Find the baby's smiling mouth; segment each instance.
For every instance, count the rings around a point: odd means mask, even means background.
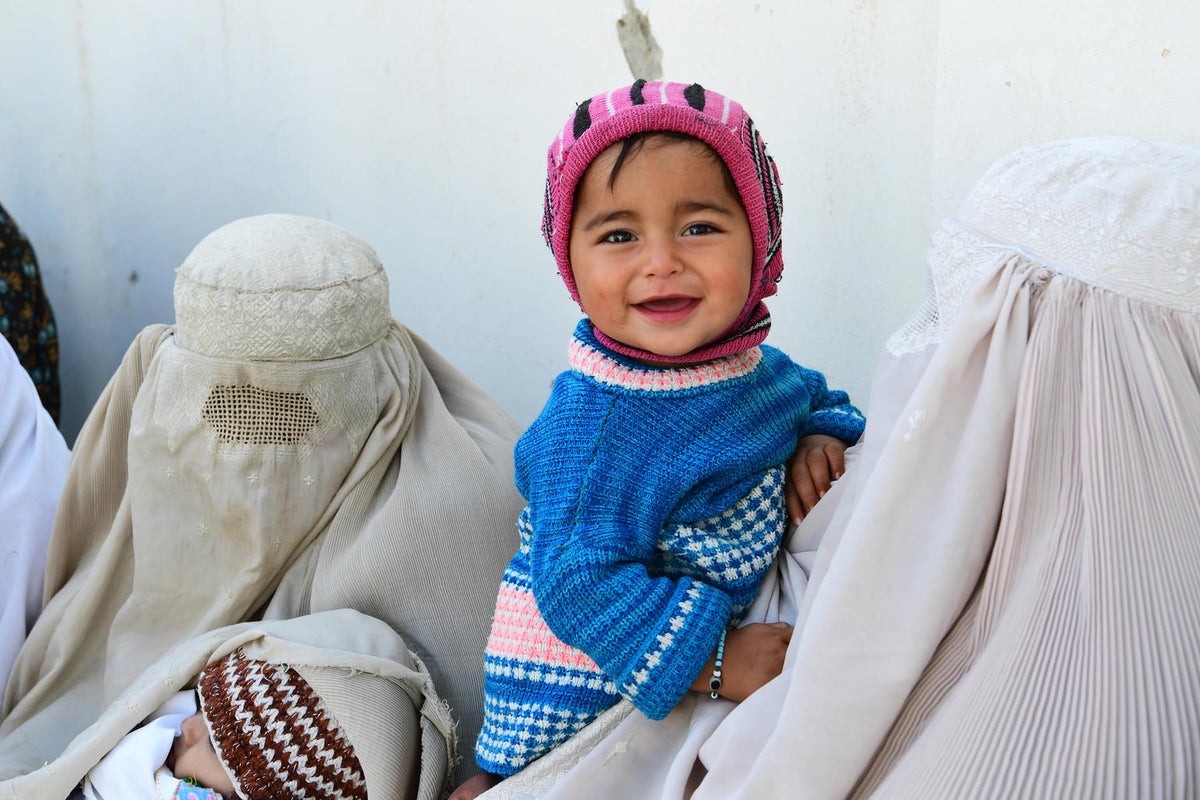
[[[663,297],[653,298],[636,304],[638,308],[654,313],[668,313],[681,311],[687,309],[697,302],[696,298],[684,296]]]
[[[649,298],[632,306],[643,316],[641,317],[652,324],[673,325],[681,323],[691,318],[700,302],[700,298],[683,295],[672,295]]]

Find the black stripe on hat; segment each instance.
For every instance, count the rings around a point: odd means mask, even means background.
[[[577,140],[589,129],[592,121],[590,115],[589,108],[591,100],[587,99],[577,106],[573,126],[573,136]]]
[[[766,151],[765,143],[752,120],[747,116],[746,125],[746,135],[751,143],[750,152],[755,167],[757,179],[762,190],[767,214],[768,253],[764,265],[779,251],[781,236],[782,192],[772,158]]]
[[[647,81],[644,79],[639,79],[630,87],[630,99],[632,105],[639,105],[644,104],[643,89]]]
[[[685,88],[683,93],[685,99],[690,106],[698,111],[703,111],[706,103],[706,94],[704,89],[699,83],[694,83]]]

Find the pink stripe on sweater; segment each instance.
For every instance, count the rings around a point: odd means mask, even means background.
[[[489,656],[514,659],[527,662],[596,673],[601,672],[595,662],[583,652],[563,642],[547,626],[531,593],[508,586],[500,586],[495,613],[486,651]]]
[[[633,390],[666,392],[692,389],[742,377],[752,372],[762,360],[762,350],[756,347],[713,361],[693,366],[686,366],[670,369],[634,368],[618,362],[603,352],[573,338],[568,348],[568,361],[573,369],[602,383]]]

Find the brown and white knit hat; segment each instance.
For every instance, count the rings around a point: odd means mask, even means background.
[[[277,798],[336,800],[367,797],[365,777],[360,763],[334,715],[306,681],[291,667],[247,658],[240,649],[202,670],[197,687],[202,711],[212,735],[215,748],[239,796],[245,800],[266,800]]]

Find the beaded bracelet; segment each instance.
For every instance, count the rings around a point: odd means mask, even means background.
[[[723,657],[726,638],[726,630],[722,629],[717,648],[712,676],[709,681],[710,697],[717,700],[719,696],[719,691],[722,685],[722,675]]]

